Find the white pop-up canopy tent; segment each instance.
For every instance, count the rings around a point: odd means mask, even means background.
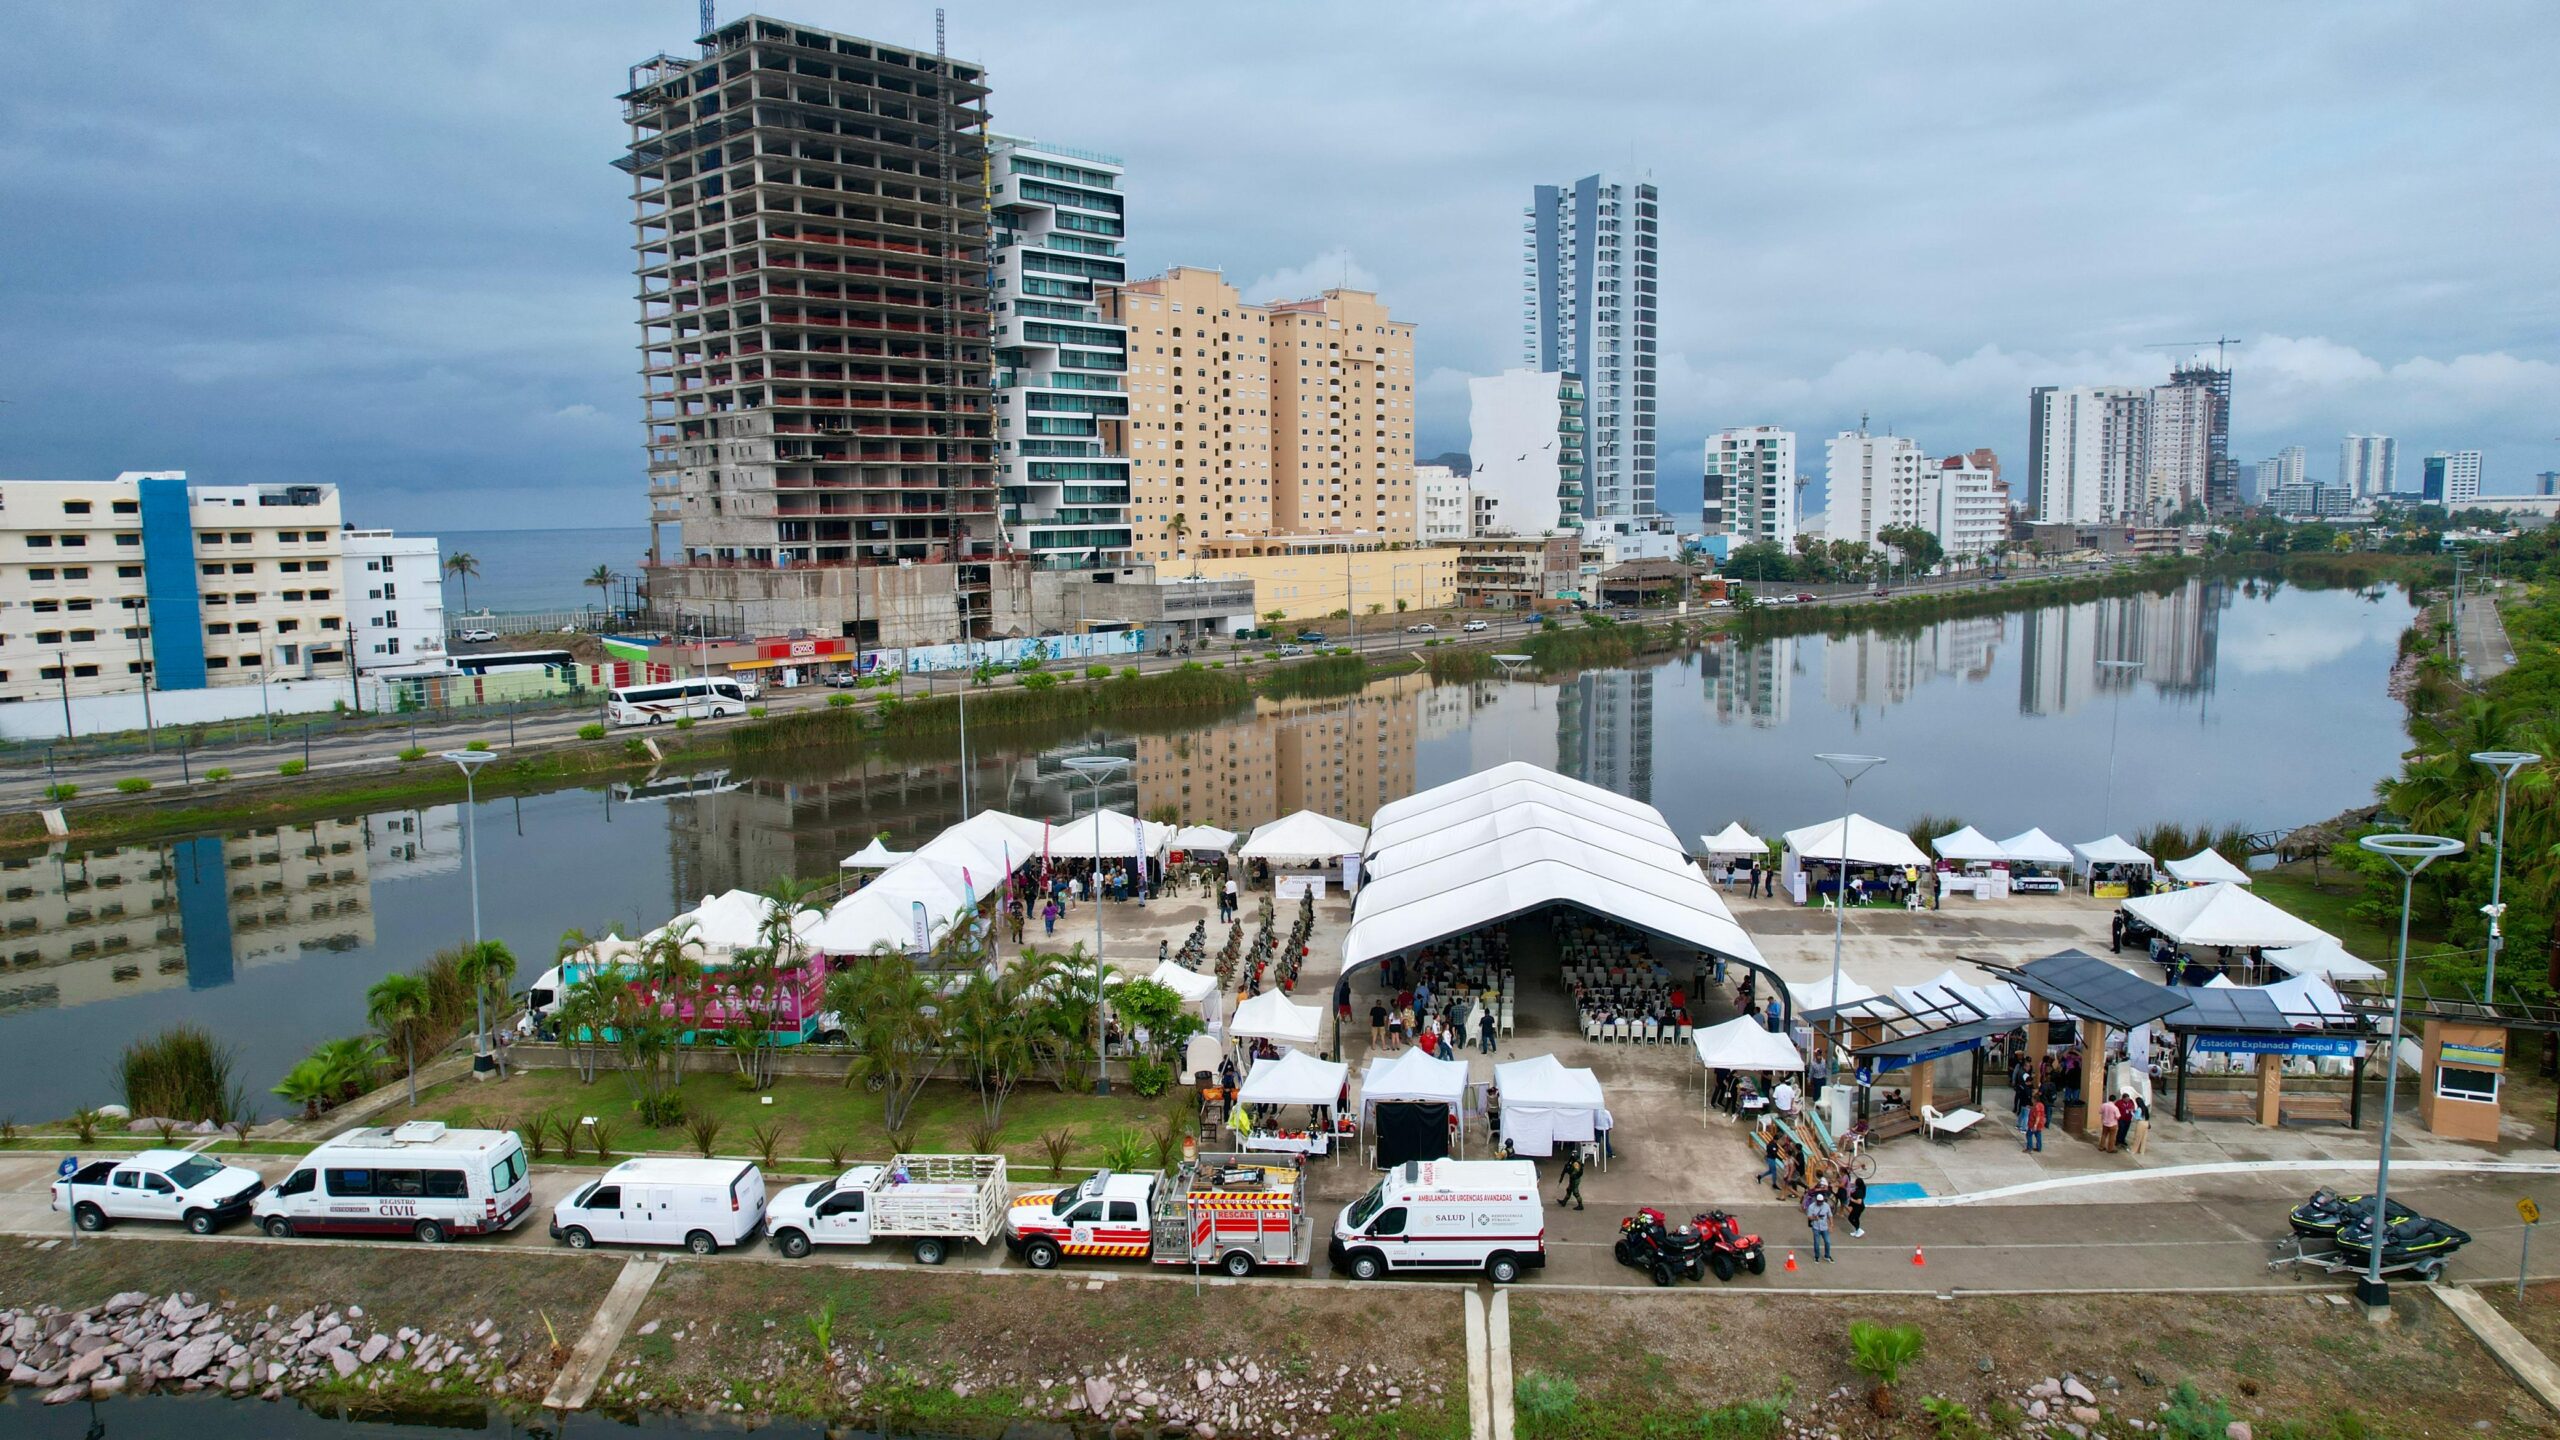
[[[1930,868],[1932,861],[1905,833],[1855,813],[1845,817],[1784,833],[1785,845],[1805,863],[1826,862],[1837,864],[1844,858],[1843,829],[1846,833],[1845,859],[1852,865]]]
[[[1307,809],[1257,827],[1238,852],[1244,857],[1281,864],[1318,863],[1329,865],[1347,855],[1359,854],[1367,844],[1367,829]]]
[[[1929,846],[1941,858],[1958,863],[2003,861],[2011,858],[2004,847],[1969,824],[1952,833],[1934,838]]]
[[[1346,1064],[1325,1061],[1292,1048],[1284,1048],[1277,1058],[1258,1060],[1239,1087],[1238,1098],[1246,1104],[1304,1105],[1334,1108],[1340,1099],[1348,1071]]]
[[[1214,977],[1166,960],[1161,962],[1146,978],[1176,991],[1187,1004],[1199,1005],[1213,1000],[1219,993],[1219,985]]]
[[[2038,828],[2032,829],[1998,842],[2004,856],[2013,862],[2042,865],[2065,866],[2071,864],[2073,857],[2070,850]]]
[[[2083,868],[2099,865],[2136,866],[2156,870],[2156,862],[2152,857],[2117,834],[2111,834],[2098,840],[2074,845],[2072,849]]]
[[[1463,1126],[1449,1126],[1426,1110],[1409,1117],[1390,1117],[1395,1123],[1381,1123],[1376,1112],[1380,1105],[1445,1107],[1447,1117],[1461,1116],[1470,1074],[1466,1061],[1437,1058],[1414,1046],[1390,1056],[1372,1055],[1362,1079],[1363,1133],[1370,1138],[1374,1161],[1382,1166],[1404,1159],[1437,1158],[1448,1153],[1448,1135],[1454,1130],[1463,1141]]]
[[[1189,825],[1176,830],[1170,841],[1171,848],[1193,853],[1223,854],[1233,847],[1238,837],[1238,832],[1207,825]]]
[[[1228,1027],[1230,1038],[1237,1040],[1266,1039],[1282,1045],[1313,1047],[1318,1044],[1321,1031],[1322,1012],[1319,1006],[1293,1003],[1284,992],[1274,989],[1252,996],[1237,1007]]]
[[[1591,1070],[1566,1067],[1550,1054],[1495,1066],[1495,1079],[1502,1098],[1502,1139],[1509,1141],[1519,1155],[1550,1156],[1558,1143],[1589,1143],[1597,1137],[1597,1117],[1604,1104],[1603,1090]]]
[[[716,896],[705,896],[699,905],[670,919],[669,926],[689,925],[688,940],[711,952],[730,951],[764,944],[763,928],[772,909],[772,902],[758,893],[745,890],[731,890]],[[808,935],[821,921],[821,914],[813,908],[794,913],[791,923],[794,932],[806,943]]]
[[[2275,967],[2293,975],[2321,977],[2333,983],[2378,980],[2386,974],[2383,969],[2348,953],[2338,941],[2326,937],[2308,944],[2263,950],[2264,959]]]
[[[1787,1036],[1767,1030],[1751,1016],[1743,1016],[1693,1033],[1693,1045],[1702,1065],[1714,1069],[1797,1072],[1805,1068],[1804,1059]]]
[[[1056,858],[1113,861],[1125,861],[1141,851],[1150,858],[1160,856],[1169,845],[1175,827],[1141,820],[1123,812],[1106,809],[1099,812],[1099,841],[1096,815],[1089,811],[1049,827],[1045,837],[1047,853]]]
[[[875,836],[868,844],[840,862],[840,869],[884,869],[908,858],[911,853],[892,850],[885,844],[885,836]]]
[[[2180,945],[2242,948],[2306,946],[2334,937],[2240,887],[2220,883],[2119,901],[2121,911]]]
[[[1732,858],[1767,858],[1767,846],[1764,840],[1752,834],[1737,820],[1715,834],[1701,837],[1704,855],[1711,861]]]
[[[2222,883],[2249,885],[2253,882],[2248,872],[2209,847],[2192,856],[2167,861],[2162,868],[2173,878],[2188,884],[2207,884]]]
[[[923,900],[936,920],[948,920],[954,913],[969,906],[984,890],[988,882],[974,870],[948,861],[926,857],[914,857],[890,867],[856,893],[901,902]]]

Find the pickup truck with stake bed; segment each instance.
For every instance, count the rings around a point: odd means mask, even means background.
[[[858,1245],[878,1239],[908,1239],[918,1263],[941,1265],[955,1243],[988,1244],[1004,1226],[1008,1198],[1007,1163],[1003,1155],[899,1155],[886,1164],[857,1165],[834,1180],[791,1186],[779,1192],[767,1203],[767,1231],[783,1254],[800,1259],[816,1245]]]

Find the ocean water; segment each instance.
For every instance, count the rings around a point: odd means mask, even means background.
[[[478,573],[466,581],[448,574],[446,584],[446,612],[458,616],[468,610],[507,613],[584,608],[601,602],[600,592],[582,583],[601,564],[620,574],[637,575],[646,551],[649,529],[644,526],[559,529],[459,530],[437,532],[443,557],[467,552],[476,560]]]

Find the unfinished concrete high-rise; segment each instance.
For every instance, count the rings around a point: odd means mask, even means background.
[[[997,467],[989,326],[988,88],[980,65],[751,15],[702,36],[700,56],[656,56],[634,67],[622,101],[632,138],[618,165],[633,177],[652,534],[649,599],[660,612],[690,611],[722,627],[769,633],[796,628],[894,646],[1000,633],[1011,623],[1023,567],[1007,564],[995,520]]]

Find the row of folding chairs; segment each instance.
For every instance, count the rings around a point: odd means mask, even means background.
[[[1585,1014],[1580,1021],[1585,1040],[1600,1043],[1656,1044],[1687,1043],[1694,1032],[1694,1027],[1687,1024],[1671,1024],[1649,1020],[1623,1020],[1601,1021]]]

